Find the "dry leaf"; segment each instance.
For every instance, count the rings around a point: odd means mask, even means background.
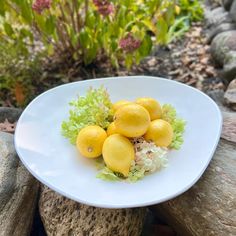
[[[14,90],[14,92],[17,104],[22,105],[24,104],[25,100],[24,88],[23,87],[21,83],[19,82],[18,81],[15,85]]]

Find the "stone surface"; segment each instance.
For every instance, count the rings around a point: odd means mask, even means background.
[[[223,69],[221,73],[221,77],[226,83],[227,84],[236,77],[236,51],[230,51],[225,55],[225,59]],[[235,43],[236,45],[236,40]]]
[[[236,143],[236,112],[223,112],[223,125],[221,137],[226,140]]]
[[[232,23],[223,23],[219,25],[218,24],[215,28],[214,26],[207,35],[207,42],[208,44],[211,43],[211,42],[215,36],[223,32],[228,31],[236,30],[236,24]]]
[[[232,109],[236,111],[236,79],[235,79],[233,80],[232,80],[227,89],[224,95],[224,100],[227,105]]]
[[[227,11],[229,11],[232,4],[233,0],[222,0],[222,3],[224,7]]]
[[[224,236],[222,235],[232,236],[236,235],[236,184],[236,173],[235,169],[236,163],[236,113],[227,111],[227,108],[223,108],[223,128],[220,142],[208,168],[198,182],[189,190],[180,196],[167,202],[157,205],[151,207],[152,210],[166,221],[170,226],[174,228],[178,235],[185,236],[200,236],[204,235],[211,236]],[[222,91],[215,91],[209,94],[220,106],[222,108],[223,95]]]
[[[236,236],[236,187],[236,173],[235,169],[236,163],[236,145],[225,141],[221,140],[216,152],[209,166],[204,174],[198,182],[190,190],[178,197],[172,200],[152,207],[155,212],[160,215],[174,228],[178,235],[199,236],[205,235],[212,236],[224,236],[222,235],[232,236]]]
[[[218,7],[212,10],[210,9],[206,9],[205,11],[205,15],[206,25],[209,29],[210,28],[217,26],[222,23],[228,23],[232,22],[232,21],[231,17],[230,17],[228,12],[222,7]]]
[[[16,119],[17,121],[20,115],[21,115],[22,111],[21,109],[6,107],[0,107],[0,122],[4,122],[6,118],[7,120],[8,118],[8,121],[12,123],[16,121]]]
[[[21,163],[15,151],[13,141],[13,135],[8,133],[0,132],[0,236],[24,236],[28,235],[31,229],[32,219],[34,211],[36,205],[36,201],[38,188],[38,184],[37,182]]]
[[[53,236],[55,235],[60,236],[64,235],[79,236],[94,236],[92,235],[101,236],[130,236],[128,235],[137,236],[141,234],[143,224],[146,213],[146,208],[122,209],[107,209],[97,208],[81,204],[64,197],[44,186],[42,188],[39,204],[40,214],[46,231],[48,236]]]
[[[235,23],[236,21],[236,1],[234,0],[230,8],[230,17],[232,18]]]
[[[211,46],[211,54],[213,59],[219,66],[223,66],[225,62],[226,59],[229,64],[229,58],[227,58],[228,53],[231,51],[236,51],[236,30],[232,30],[234,31],[228,31],[218,34],[213,40]]]

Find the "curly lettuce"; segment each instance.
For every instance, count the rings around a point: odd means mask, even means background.
[[[109,95],[106,90],[102,85],[100,88],[96,89],[90,88],[87,92],[86,96],[78,96],[77,100],[71,101],[69,104],[71,107],[68,120],[62,122],[61,128],[63,136],[69,139],[72,144],[75,144],[76,142],[77,135],[80,130],[86,126],[91,125],[97,125],[105,129],[106,129],[112,120],[113,113],[112,108],[112,103],[110,99]]]
[[[169,147],[177,150],[180,149],[184,141],[183,136],[183,134],[185,130],[186,121],[178,117],[175,109],[172,105],[168,104],[164,104],[162,107],[162,118],[171,124],[174,132],[174,136],[172,142]]]

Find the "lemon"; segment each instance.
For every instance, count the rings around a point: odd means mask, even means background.
[[[113,108],[114,112],[116,111],[121,107],[128,104],[132,104],[132,102],[125,100],[121,100],[113,104]]]
[[[150,123],[150,116],[147,110],[143,107],[137,104],[133,103],[129,104],[122,107],[117,110],[114,116],[114,124],[118,133],[123,135],[127,137],[138,137],[143,135],[147,130]]]
[[[102,147],[104,142],[107,137],[106,131],[100,127],[95,125],[90,125],[92,126],[88,126],[80,130],[80,131],[78,134],[76,142],[76,146],[77,148],[84,157],[90,158],[94,158],[99,157],[102,153]]]
[[[147,97],[143,97],[145,98],[138,98],[136,101],[136,103],[142,106],[147,109],[148,113],[149,112],[151,120],[160,119],[162,114],[162,110],[160,104],[155,99]]]
[[[107,129],[107,136],[109,136],[113,134],[117,133],[116,128],[114,122],[110,123],[110,124]]]
[[[152,121],[148,129],[146,135],[145,133],[144,138],[148,141],[152,141],[158,146],[162,147],[166,147],[170,145],[172,141],[173,137],[173,130],[171,125],[166,121],[161,119],[157,119],[157,120]]]
[[[104,161],[108,168],[115,172],[118,172],[124,175],[124,176],[128,176],[132,161],[134,160],[135,155],[134,148],[132,144],[129,140],[129,139],[119,134],[113,134],[106,139],[104,143],[102,153]]]

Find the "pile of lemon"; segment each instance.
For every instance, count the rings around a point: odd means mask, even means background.
[[[162,110],[159,102],[152,98],[138,98],[135,102],[125,101],[126,100],[119,101],[113,104],[114,114],[113,121],[109,126],[106,131],[100,127],[95,125],[91,125],[84,128],[78,133],[76,144],[77,148],[84,157],[91,158],[95,158],[102,155],[105,163],[108,168],[115,172],[120,173],[127,177],[132,163],[135,158],[134,148],[130,138],[134,138],[143,136],[145,140],[154,142],[158,147],[167,147],[171,144],[173,137],[173,130],[171,125],[166,121],[162,119]]]

